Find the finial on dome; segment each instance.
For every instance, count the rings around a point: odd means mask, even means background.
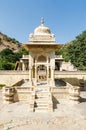
[[[44,26],[44,17],[42,17],[41,20],[41,26]]]

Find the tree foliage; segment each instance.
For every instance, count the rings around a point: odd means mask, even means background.
[[[73,41],[72,42],[70,45],[69,47],[68,45],[68,51],[69,57],[71,61],[74,65],[75,66],[79,69],[82,70],[86,70],[86,31],[83,32],[83,33],[76,37],[77,38]]]
[[[60,54],[62,54],[63,57],[65,61],[69,61],[70,60],[72,64],[80,70],[86,70],[86,31],[84,31],[84,33],[83,31],[81,35],[80,33],[79,37],[78,35],[75,40],[71,41],[71,42],[66,44],[59,50]]]
[[[0,52],[0,70],[13,70],[15,66],[16,61],[17,61],[21,58],[23,54],[28,54],[28,53],[24,48],[20,48],[20,50],[18,52],[14,53],[13,50],[12,50],[8,48],[5,49]]]

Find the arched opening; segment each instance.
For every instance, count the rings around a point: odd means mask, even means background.
[[[46,81],[47,79],[47,69],[45,65],[40,65],[37,67],[38,77],[38,81]]]
[[[55,70],[60,70],[60,62],[55,62]]]
[[[38,57],[37,62],[46,62],[46,57],[42,55]]]

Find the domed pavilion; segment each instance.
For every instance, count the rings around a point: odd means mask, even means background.
[[[29,55],[28,59],[29,61],[28,65],[29,73],[29,81],[31,85],[33,84],[35,85],[40,82],[46,82],[49,86],[53,86],[54,84],[54,78],[55,62],[55,51],[61,47],[61,44],[56,44],[55,37],[55,35],[51,33],[51,30],[47,27],[44,25],[44,20],[42,17],[41,21],[41,25],[37,27],[34,31],[34,33],[30,34],[29,37],[29,43],[27,44],[23,44],[23,47],[27,49],[29,51]]]

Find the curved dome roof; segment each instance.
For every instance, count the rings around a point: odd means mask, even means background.
[[[51,34],[51,32],[49,28],[44,26],[41,26],[37,27],[34,31],[35,34]]]
[[[42,17],[41,21],[41,25],[37,27],[34,31],[34,34],[51,34],[51,32],[49,28],[45,26],[44,25],[44,19]]]

